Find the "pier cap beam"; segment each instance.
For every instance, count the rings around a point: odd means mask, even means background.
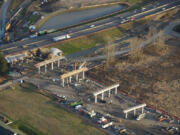
[[[82,72],[88,71],[88,68],[85,67],[77,70],[74,70],[70,72],[64,74],[60,76],[60,79],[64,79],[70,77],[74,75],[77,75]]]
[[[129,108],[125,110],[122,111],[125,113],[129,113],[127,112],[133,111],[140,108],[146,107],[146,104],[142,104],[132,107]]]
[[[110,90],[115,88],[119,87],[119,84],[114,84],[114,85],[107,87],[97,92],[94,92],[93,95],[96,96]]]

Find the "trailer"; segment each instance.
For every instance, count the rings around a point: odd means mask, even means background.
[[[103,127],[104,129],[113,125],[113,122],[109,122],[111,123],[108,123],[104,125],[102,125],[102,129]]]
[[[71,36],[67,34],[66,35],[58,36],[53,38],[53,41],[57,42],[58,41],[67,39],[71,38]]]

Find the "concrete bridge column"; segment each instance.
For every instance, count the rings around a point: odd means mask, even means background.
[[[76,81],[78,81],[78,73],[76,76]]]
[[[128,113],[125,113],[125,117],[127,120],[128,114]]]
[[[71,81],[72,77],[69,77],[69,81],[71,84]]]
[[[41,70],[40,72],[40,67],[38,67],[38,72],[40,75]]]
[[[97,103],[97,94],[95,97],[95,103]]]
[[[64,88],[64,79],[62,79],[62,85]]]
[[[134,117],[136,114],[136,108],[134,111]]]
[[[109,96],[110,98],[111,91],[109,89]]]
[[[47,71],[47,65],[45,65],[45,74]]]
[[[58,60],[58,69],[60,66],[60,60]]]
[[[104,91],[102,94],[102,100],[104,100]]]
[[[69,82],[68,77],[66,80],[67,80],[67,85]]]
[[[83,75],[82,77],[84,80],[85,76],[85,73],[83,71]]]
[[[115,94],[117,94],[117,86],[115,89]]]
[[[52,71],[53,69],[53,63],[52,61],[51,65]]]
[[[144,107],[142,107],[142,114],[144,111]]]

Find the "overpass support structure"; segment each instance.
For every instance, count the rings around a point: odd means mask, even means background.
[[[134,111],[134,117],[136,114],[136,110],[138,109],[142,109],[142,114],[144,111],[144,107],[146,107],[146,104],[141,104],[133,107],[131,107],[127,109],[122,111],[125,113],[125,118],[129,117],[128,116],[128,113],[132,111]]]
[[[45,66],[43,67],[45,67],[45,72],[47,72],[47,65],[50,64],[51,64],[51,68],[53,71],[54,67],[54,62],[58,62],[57,63],[58,68],[60,65],[60,60],[65,59],[65,57],[63,56],[58,56],[52,59],[46,60],[39,63],[35,64],[35,66],[38,70],[39,75],[41,72],[41,67]]]
[[[107,87],[97,92],[94,92],[93,94],[95,99],[95,103],[97,103],[97,96],[99,95],[103,96],[101,98],[103,101],[104,97],[104,93],[107,92],[108,92],[108,96],[110,97],[111,91],[113,88],[115,90],[115,94],[117,94],[117,89],[119,86],[119,84],[114,84],[114,85]]]
[[[77,70],[74,70],[70,72],[64,74],[60,76],[60,78],[62,82],[62,86],[64,87],[65,80],[66,78],[68,84],[70,82],[71,84],[72,77],[75,76],[76,77],[76,81],[78,81],[79,75],[80,74],[82,73],[82,79],[86,78],[85,77],[85,72],[89,70],[88,69],[87,67],[84,67]]]

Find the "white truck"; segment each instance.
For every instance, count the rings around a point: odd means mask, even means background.
[[[66,35],[58,36],[53,38],[53,41],[56,41],[54,42],[58,41],[71,38],[71,36],[67,34]]]

